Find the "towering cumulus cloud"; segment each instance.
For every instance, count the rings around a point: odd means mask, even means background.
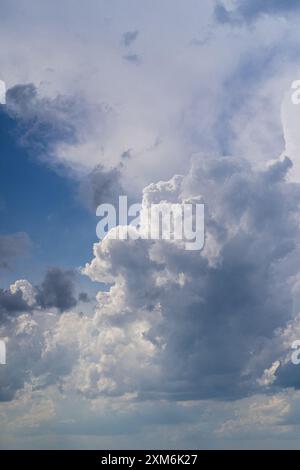
[[[144,199],[157,202],[167,200],[181,202],[187,198],[201,194],[206,205],[206,244],[202,252],[187,252],[174,242],[158,241],[115,241],[108,238],[94,246],[95,258],[84,270],[94,280],[113,283],[109,292],[99,293],[95,320],[102,340],[97,343],[101,349],[94,365],[88,365],[91,371],[84,391],[95,394],[100,390],[110,393],[123,393],[127,389],[145,397],[163,397],[184,400],[216,397],[226,399],[241,397],[256,389],[258,379],[268,364],[264,355],[260,359],[260,353],[275,336],[276,331],[292,319],[292,285],[289,278],[297,272],[297,266],[292,261],[299,249],[299,230],[297,216],[297,208],[300,194],[299,187],[285,182],[285,174],[291,166],[289,158],[279,161],[262,172],[253,171],[247,161],[227,157],[219,158],[202,157],[196,161],[188,175],[144,188]],[[110,360],[115,366],[106,368]],[[105,356],[105,367],[100,365]]]
[[[116,240],[108,233],[104,240],[94,245],[94,258],[83,270],[92,280],[112,286],[107,290],[98,291],[96,309],[91,317],[70,312],[62,315],[50,314],[51,309],[68,310],[76,305],[70,273],[51,269],[36,292],[31,314],[23,314],[4,324],[3,334],[23,338],[13,355],[27,363],[25,382],[32,375],[42,384],[59,383],[61,387],[72,388],[88,398],[133,394],[141,399],[195,400],[213,398],[228,400],[237,399],[259,391],[265,383],[261,377],[275,360],[284,359],[287,327],[293,320],[293,290],[297,284],[299,240],[298,206],[300,198],[299,184],[286,182],[286,175],[292,164],[288,158],[276,162],[262,171],[253,170],[247,161],[230,157],[215,157],[199,155],[186,176],[176,176],[169,181],[149,185],[143,191],[143,205],[165,201],[182,203],[200,195],[205,204],[206,222],[205,247],[200,251],[187,251],[178,241],[146,240]],[[12,294],[3,293],[0,299],[5,309],[28,310],[28,304],[21,300],[29,288],[21,283],[12,286]],[[13,397],[12,392],[3,397]]]

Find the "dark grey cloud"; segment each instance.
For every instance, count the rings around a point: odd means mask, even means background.
[[[70,309],[75,306],[77,303],[75,292],[74,273],[69,270],[63,270],[59,268],[50,268],[46,273],[44,281],[37,288],[36,303],[43,309],[55,307],[62,312]]]
[[[141,63],[141,59],[139,55],[134,53],[132,53],[124,56],[124,59],[129,62],[133,64],[138,65]]]
[[[256,387],[256,379],[262,372],[264,364],[251,366],[253,356],[258,355],[262,344],[274,337],[276,329],[285,325],[292,317],[293,294],[282,267],[288,264],[290,276],[296,272],[297,267],[287,261],[297,254],[297,240],[299,229],[294,217],[297,211],[296,205],[300,195],[298,187],[285,183],[285,175],[292,163],[287,158],[261,173],[253,172],[246,162],[225,158],[211,161],[197,168],[191,176],[189,189],[194,192],[200,189],[207,204],[207,231],[214,235],[221,245],[218,264],[210,266],[202,260],[197,262],[192,254],[170,252],[165,258],[167,265],[172,264],[177,273],[183,272],[191,279],[181,294],[169,295],[165,311],[165,322],[163,330],[167,339],[162,358],[165,368],[165,378],[169,375],[168,392],[173,398],[236,398],[252,392]],[[235,234],[228,237],[230,228],[235,227]],[[159,335],[160,329],[153,328],[154,337]],[[182,302],[179,297],[184,295],[187,301]],[[219,195],[212,195],[213,186]]]
[[[300,5],[298,0],[237,0],[234,10],[228,10],[222,2],[218,2],[215,8],[215,18],[221,23],[232,23],[245,22],[249,23],[256,20],[259,17],[265,14],[269,15],[278,14],[286,15],[300,10]]]
[[[135,31],[128,31],[123,34],[122,38],[122,42],[125,47],[129,47],[137,38],[139,34],[139,31],[137,30],[133,30]]]
[[[160,302],[163,308],[164,321],[150,332],[153,341],[163,335],[165,344],[161,358],[164,368],[165,395],[177,399],[217,398],[226,399],[238,398],[254,391],[257,386],[256,380],[264,370],[265,364],[252,364],[252,358],[259,354],[260,348],[274,336],[276,329],[285,325],[292,317],[293,296],[284,267],[288,266],[290,276],[296,272],[297,267],[288,261],[297,255],[297,238],[300,232],[294,217],[297,212],[297,201],[300,196],[299,187],[287,184],[283,178],[292,163],[287,158],[261,173],[253,172],[246,162],[225,158],[210,161],[195,168],[188,184],[191,192],[201,191],[207,204],[206,226],[207,232],[215,236],[221,246],[217,264],[211,266],[201,257],[197,258],[194,253],[179,253],[171,248],[161,253],[160,259],[176,273],[184,272],[190,281],[176,293],[170,285],[170,292],[165,286]],[[234,228],[235,235],[229,235],[230,228]]]
[[[81,302],[86,303],[90,302],[90,300],[89,295],[85,292],[80,292],[78,296],[78,301]]]
[[[121,171],[119,168],[115,168],[107,170],[102,166],[98,164],[87,176],[81,180],[79,190],[79,195],[81,199],[90,210],[94,211],[101,203],[116,203],[120,194],[124,194],[122,188],[120,181],[121,175]]]
[[[4,319],[21,312],[25,312],[30,310],[29,306],[24,299],[21,291],[19,290],[13,293],[9,290],[0,289],[0,319]]]
[[[17,233],[5,235],[0,235],[0,268],[8,268],[11,261],[20,257],[27,253],[29,249],[30,245],[29,236],[25,233],[21,232]]]

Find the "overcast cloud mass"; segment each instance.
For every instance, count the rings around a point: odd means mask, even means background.
[[[7,343],[7,365],[0,365],[0,448],[38,449],[125,448],[299,448],[300,412],[300,367],[291,362],[292,342],[300,339],[300,106],[292,102],[292,83],[300,79],[299,46],[299,1],[219,0],[144,0],[80,1],[1,0],[0,25],[0,79],[6,81],[6,104],[0,105],[0,338]],[[126,232],[126,226],[114,227],[101,242],[96,238],[96,209],[100,203],[116,204],[123,193],[131,202],[142,203],[142,215],[151,204],[200,202],[205,204],[205,245],[201,251],[186,251],[180,241],[114,239],[114,234]]]

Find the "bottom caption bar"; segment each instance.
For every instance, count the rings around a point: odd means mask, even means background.
[[[67,462],[69,464],[74,461],[78,465],[84,465],[84,468],[104,468],[118,465],[124,468],[137,468],[146,466],[155,466],[160,465],[164,466],[185,465],[193,466],[198,465],[212,464],[241,463],[241,458],[246,458],[248,464],[252,464],[260,463],[265,460],[270,462],[270,453],[275,454],[277,463],[287,464],[287,457],[292,456],[292,462],[297,451],[288,451],[240,450],[165,450],[73,450],[46,450],[8,451],[1,451],[1,459],[2,463],[7,462],[12,463],[14,462],[23,464],[27,461],[40,468],[44,462],[50,464]]]

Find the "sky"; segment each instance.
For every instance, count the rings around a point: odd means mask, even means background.
[[[143,0],[0,0],[0,79],[6,83],[6,103],[0,105],[0,340],[6,341],[7,365],[0,365],[0,449],[300,449],[300,366],[292,363],[292,342],[300,339],[300,156],[300,103],[293,99],[300,76],[300,3],[295,0]],[[205,206],[205,245],[200,251],[187,251],[177,240],[113,239],[112,233],[98,241],[96,208],[101,204],[117,204],[120,194],[141,205],[202,201]]]

